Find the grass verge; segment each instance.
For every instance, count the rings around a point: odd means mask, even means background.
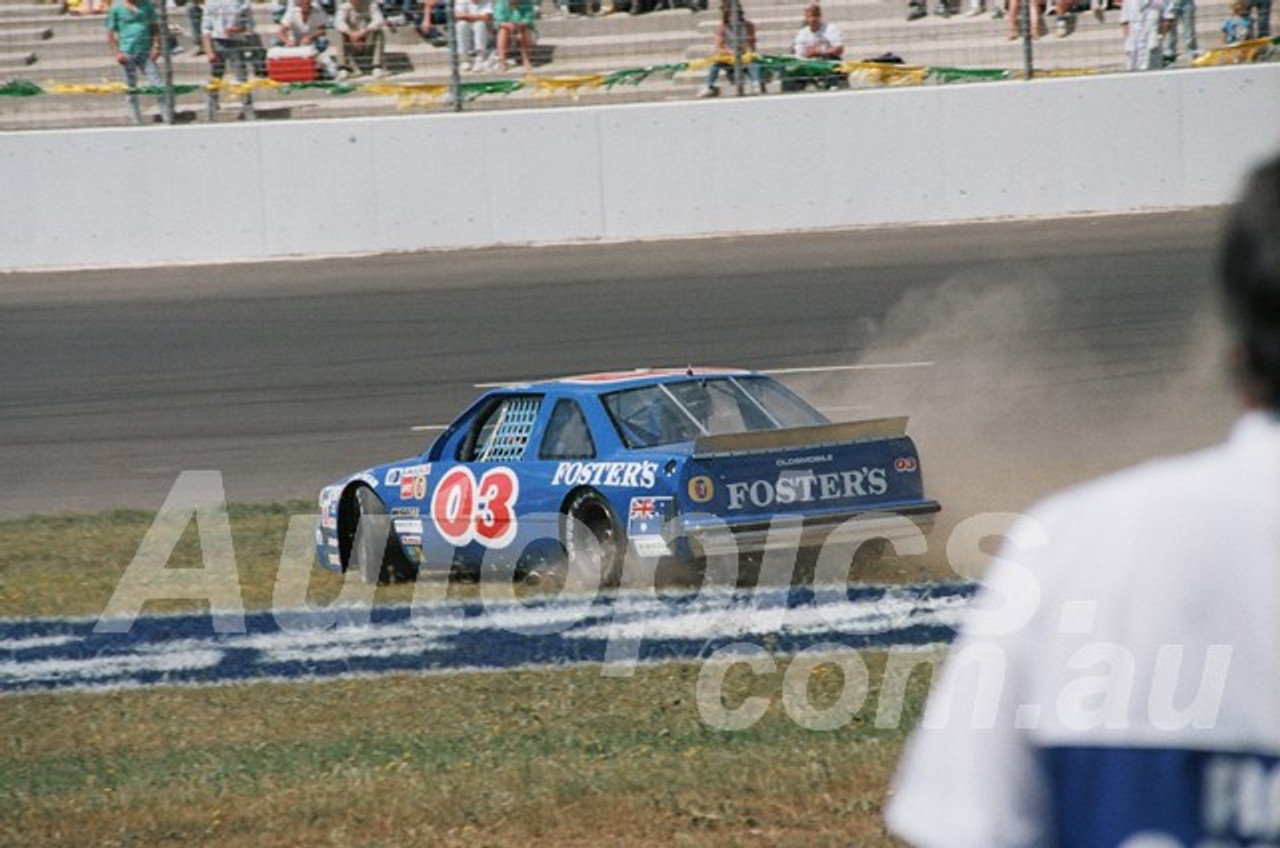
[[[603,677],[598,667],[486,673],[0,697],[0,845],[492,845],[852,845],[869,848],[898,845],[882,828],[881,806],[907,730],[915,722],[929,675],[901,680],[906,706],[889,727],[873,727],[887,657],[868,653],[869,692],[850,720],[831,731],[806,730],[785,712],[782,693],[789,658],[777,656],[775,672],[759,674],[735,665],[725,682],[724,705],[733,710],[752,696],[770,703],[763,717],[746,730],[720,732],[704,721],[697,705],[698,664],[640,667],[632,678]],[[90,515],[37,516],[0,523],[0,616],[96,615],[102,611],[152,523],[150,512],[120,511]],[[270,608],[289,518],[311,511],[307,502],[228,509],[242,596],[248,609]],[[837,703],[846,681],[836,665],[826,663],[809,676],[808,702],[819,710]],[[201,567],[201,549],[194,521],[174,549],[169,567]],[[342,589],[342,576],[316,571],[308,588],[313,604],[331,601]],[[414,586],[379,586],[377,602],[410,602]],[[203,609],[204,601],[148,603],[148,612]],[[877,577],[910,579],[912,566],[888,563]]]
[[[785,657],[771,675],[736,666],[725,682],[724,705],[732,709],[751,696],[770,700],[765,717],[744,731],[715,731],[701,719],[695,696],[699,667],[689,664],[639,668],[632,679],[604,678],[597,667],[448,676],[401,676],[359,680],[0,698],[0,842],[9,845],[529,845],[897,845],[882,829],[880,807],[906,731],[919,709],[926,681],[913,678],[907,684],[906,711],[895,728],[872,727],[885,657],[868,655],[872,684],[865,706],[840,728],[822,732],[803,729],[786,715],[781,696]],[[819,709],[835,704],[845,682],[836,665],[823,665],[810,677],[808,698]]]
[[[36,516],[0,521],[0,617],[91,616],[102,613],[122,576],[137,553],[156,515],[138,510],[116,510],[96,514]],[[247,610],[270,609],[279,571],[281,554],[291,517],[315,512],[309,500],[263,505],[229,505],[228,514],[242,603]],[[954,572],[928,557],[896,557],[889,555],[854,576],[864,582],[895,583],[932,579],[955,580]],[[167,562],[169,568],[201,568],[204,562],[196,521],[189,522]],[[313,567],[308,588],[308,601],[317,605],[330,603],[342,591],[342,576]],[[414,583],[378,586],[374,603],[410,603],[414,597]],[[205,600],[147,601],[144,613],[199,611],[208,608]],[[455,583],[447,589],[452,597],[475,596],[475,586]]]

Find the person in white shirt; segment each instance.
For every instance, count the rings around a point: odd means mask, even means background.
[[[328,51],[327,29],[330,21],[328,14],[311,0],[292,0],[281,18],[278,30],[278,37],[285,48],[310,48],[310,53],[321,67],[328,79],[333,79],[337,77],[339,70],[336,60]]]
[[[1221,289],[1233,335],[1234,363],[1244,411],[1226,443],[1194,454],[1158,460],[1052,496],[1014,524],[966,619],[907,748],[886,813],[890,829],[918,848],[1215,848],[1280,845],[1280,157],[1254,172],[1229,221],[1220,253]]]
[[[250,68],[257,69],[260,43],[256,36],[252,9],[248,0],[205,0],[202,19],[202,34],[204,50],[210,64],[210,71],[214,84],[207,96],[207,116],[210,121],[216,120],[219,103],[218,87],[229,64],[238,82],[244,83],[248,80]],[[241,117],[246,120],[254,119],[253,91],[246,89],[242,99]]]
[[[797,33],[793,42],[793,55],[799,60],[841,62],[845,48],[842,33],[839,27],[823,20],[821,6],[817,3],[809,3],[804,10],[804,25]],[[786,74],[781,85],[784,91],[799,91],[811,85],[821,88],[847,87],[847,76],[837,73],[810,74]]]
[[[378,3],[371,0],[344,0],[337,9],[336,28],[341,34],[341,70],[339,76],[343,78],[360,71],[357,61],[357,56],[369,56],[372,76],[379,78],[387,76],[383,66],[384,59],[386,22]]]
[[[1120,18],[1126,56],[1126,68],[1132,72],[1161,68],[1161,38],[1170,28],[1174,13],[1174,0],[1123,0]]]
[[[490,59],[493,30],[494,5],[492,0],[455,0],[454,17],[457,33],[458,49],[462,59],[463,70],[481,70],[486,67]]]

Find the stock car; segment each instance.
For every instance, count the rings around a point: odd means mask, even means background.
[[[596,568],[602,580],[617,580],[627,555],[703,565],[712,553],[758,554],[778,545],[812,548],[851,519],[927,528],[940,504],[925,496],[919,457],[902,417],[835,424],[773,377],[747,370],[678,368],[599,373],[497,388],[482,395],[420,455],[369,468],[322,489],[316,547],[319,566],[338,572],[355,569],[369,582],[410,578],[422,569],[474,575],[489,567],[510,569],[513,574],[535,574],[557,563]]]

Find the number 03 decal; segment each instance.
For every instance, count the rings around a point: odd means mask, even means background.
[[[445,541],[459,547],[478,541],[488,548],[502,548],[511,543],[517,531],[517,520],[514,509],[519,493],[519,481],[511,469],[499,467],[486,471],[478,482],[469,467],[457,466],[444,474],[432,495],[431,513],[437,529]]]

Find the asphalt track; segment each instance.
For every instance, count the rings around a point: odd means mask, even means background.
[[[933,363],[911,367],[794,375],[786,379],[841,420],[883,413],[911,414],[929,485],[956,512],[1016,507],[1058,485],[1155,454],[1207,443],[1221,436],[1233,416],[1209,288],[1219,210],[1152,215],[616,245],[560,246],[220,266],[2,275],[0,287],[0,516],[124,506],[157,509],[182,469],[219,469],[233,502],[314,496],[322,484],[356,469],[420,452],[431,439],[430,426],[446,423],[478,393],[474,384],[644,365],[703,364],[774,368]]]

